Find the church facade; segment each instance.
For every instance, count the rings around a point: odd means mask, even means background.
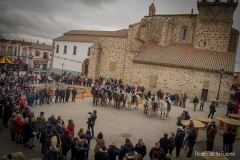
[[[238,44],[239,32],[232,27],[234,12],[238,4],[237,1],[231,0],[224,2],[217,0],[210,2],[206,0],[200,0],[197,2],[199,14],[190,14],[168,15],[157,15],[154,4],[150,4],[148,16],[144,16],[141,21],[128,26],[130,28],[112,32],[107,32],[98,37],[95,43],[90,47],[89,60],[88,77],[93,79],[113,77],[117,79],[121,79],[126,84],[137,86],[144,86],[147,90],[156,91],[161,89],[166,93],[176,93],[181,94],[186,93],[190,99],[195,95],[208,101],[216,99],[217,94],[220,82],[220,70],[223,69],[219,97],[219,102],[227,102],[229,98],[230,88],[233,78]]]

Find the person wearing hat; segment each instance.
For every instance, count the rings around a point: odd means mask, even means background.
[[[175,138],[175,142],[176,154],[175,158],[178,158],[180,153],[180,150],[182,147],[183,142],[185,134],[182,126],[178,126],[178,128]]]
[[[66,129],[68,129],[70,133],[72,136],[73,138],[74,136],[74,130],[75,126],[73,120],[71,119],[68,120],[68,125]]]
[[[155,94],[152,94],[152,98],[148,100],[152,102],[154,112],[154,116],[156,114],[155,111],[156,113],[156,108],[157,106],[156,101]]]

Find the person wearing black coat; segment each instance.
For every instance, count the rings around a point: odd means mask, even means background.
[[[179,126],[175,137],[175,144],[176,150],[176,154],[175,158],[179,157],[180,151],[181,148],[184,140],[185,133],[182,126]]]
[[[60,96],[61,100],[60,98],[60,104],[63,100],[63,103],[65,103],[65,90],[61,89],[60,92]]]
[[[208,116],[209,119],[210,115],[212,120],[214,115],[214,114],[216,111],[214,103],[212,103],[209,108],[210,108],[210,112]]]
[[[76,137],[75,138],[71,140],[71,160],[75,160],[75,157],[76,153],[75,148],[77,144],[77,143],[80,139],[78,136]]]
[[[185,115],[185,120],[190,120],[191,118],[188,112],[189,111],[184,111]]]
[[[128,153],[130,148],[133,146],[130,140],[131,139],[126,138],[125,143],[125,144],[121,146],[121,148],[119,152],[120,152],[119,157],[120,155],[120,160],[124,158],[126,154],[127,153]]]
[[[149,153],[149,156],[151,160],[153,159],[153,154],[155,151],[158,152],[158,160],[164,160],[165,156],[164,150],[160,147],[160,143],[158,142],[156,142],[155,145],[156,146],[152,148]]]
[[[197,129],[193,128],[192,127],[191,132],[188,137],[189,151],[187,155],[187,157],[191,157],[191,155],[193,151],[194,144],[196,143],[195,138],[196,140],[196,130]]]
[[[79,138],[83,139],[85,139],[89,142],[88,143],[90,147],[90,142],[93,137],[90,132],[90,129],[88,129],[85,134],[84,134]],[[89,153],[87,151],[86,153],[86,160],[88,159],[88,157]]]
[[[89,151],[89,144],[87,143],[88,142],[83,140],[76,143],[78,144],[75,146],[75,151],[76,155],[75,156],[75,160],[86,160],[86,155],[85,153]]]
[[[55,103],[58,103],[59,91],[58,86],[57,89],[55,91]]]
[[[23,124],[22,123],[23,135],[23,143],[24,147],[28,147],[30,145],[28,144],[27,144],[29,140],[30,130],[29,119],[27,118],[25,118]]]
[[[169,153],[168,152],[169,147],[171,143],[171,142],[168,138],[168,134],[166,133],[164,133],[164,137],[159,140],[160,145],[162,149],[163,149],[165,154]]]
[[[99,151],[96,152],[94,156],[95,158],[95,160],[109,160],[109,156],[107,152],[106,146],[102,146]]]
[[[115,143],[112,143],[107,150],[109,156],[109,160],[116,160],[116,157],[119,156],[119,148],[117,148]]]
[[[72,90],[72,102],[75,102],[75,98],[77,93],[77,91],[74,87]]]
[[[229,126],[227,131],[223,133],[223,152],[225,153],[229,153],[229,147],[232,141],[232,139],[234,135],[231,130],[232,130],[231,127],[230,128]]]
[[[69,86],[66,90],[66,97],[65,101],[68,102],[71,91],[70,87]]]
[[[57,124],[57,118],[56,120],[54,115],[51,115],[49,119],[48,117],[48,121],[53,125],[56,126]]]
[[[143,159],[144,157],[145,156],[147,152],[146,147],[142,139],[139,139],[139,141],[135,146],[135,151],[142,156]]]

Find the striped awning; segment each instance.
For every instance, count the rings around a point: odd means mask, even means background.
[[[0,60],[0,64],[15,64],[5,56],[3,56]]]

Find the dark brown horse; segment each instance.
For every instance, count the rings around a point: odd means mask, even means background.
[[[92,86],[91,93],[93,97],[93,106],[96,105],[97,107],[97,103],[98,101],[100,96],[99,91],[98,91],[93,87]]]
[[[123,106],[121,107],[125,107],[126,99],[125,95],[123,98],[122,95],[119,94],[115,92],[113,94],[114,103],[113,106],[117,105],[116,106],[116,108],[119,109],[121,101],[122,103],[123,101]]]

